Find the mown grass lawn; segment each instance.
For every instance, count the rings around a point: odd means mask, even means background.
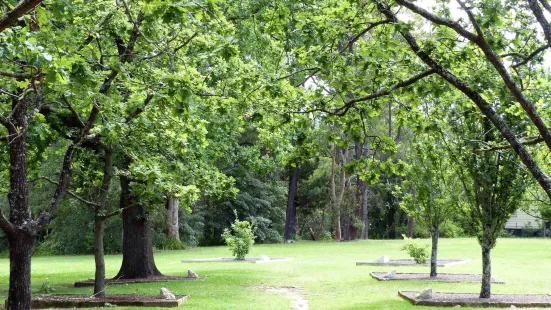
[[[202,247],[179,251],[158,252],[155,257],[158,268],[167,275],[186,275],[188,267],[202,276],[207,276],[206,281],[193,281],[124,285],[113,285],[108,288],[108,293],[158,294],[161,287],[166,287],[177,294],[186,294],[191,296],[182,308],[191,309],[288,309],[292,302],[285,295],[254,289],[258,286],[296,286],[302,288],[301,292],[308,301],[311,309],[414,309],[411,305],[397,296],[397,290],[417,290],[430,286],[436,291],[453,292],[478,292],[479,284],[432,283],[422,282],[378,282],[369,276],[369,272],[376,270],[383,271],[395,268],[399,271],[429,272],[427,267],[387,267],[355,266],[355,261],[375,259],[383,255],[393,258],[407,257],[400,249],[404,242],[400,240],[372,240],[342,243],[330,243],[300,242],[292,244],[256,245],[249,256],[267,255],[271,257],[293,257],[294,261],[265,264],[233,263],[204,263],[182,264],[181,259],[227,257],[230,251],[225,247]],[[493,277],[506,281],[506,285],[493,285],[493,293],[551,293],[551,239],[500,239],[492,254]],[[73,288],[73,282],[94,277],[94,262],[92,256],[33,257],[32,274],[32,285],[35,292],[46,279],[60,293],[91,294],[92,288]],[[481,273],[480,247],[474,239],[442,239],[440,243],[440,258],[465,258],[474,259],[472,263],[451,267],[441,267],[439,272],[468,273]],[[9,260],[0,258],[0,299],[6,299],[8,286]],[[114,276],[118,270],[121,260],[120,254],[106,257],[107,276]]]

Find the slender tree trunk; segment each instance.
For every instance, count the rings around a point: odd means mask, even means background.
[[[482,246],[482,254],[483,272],[481,290],[480,294],[480,298],[491,298],[491,256],[490,258],[491,250],[491,246],[490,246],[483,242],[481,248]]]
[[[140,278],[148,278],[162,275],[155,265],[153,254],[152,232],[147,212],[139,203],[138,198],[133,195],[130,191],[130,181],[127,176],[121,175],[120,179],[121,185],[121,191],[120,208],[123,209],[122,215],[123,221],[123,260],[120,270],[115,278],[133,279]],[[125,162],[126,169],[130,163],[130,159],[126,158]]]
[[[340,241],[341,237],[340,216],[340,203],[337,196],[336,192],[335,175],[337,155],[337,147],[338,146],[334,145],[334,150],[332,158],[332,162],[330,178],[330,186],[332,210],[332,223],[334,230],[335,235],[334,237],[336,241]]]
[[[95,264],[94,297],[103,297],[105,289],[105,272],[104,249],[103,239],[104,235],[104,219],[96,213],[94,224],[94,252]]]
[[[104,248],[104,243],[103,241],[104,237],[105,221],[106,219],[102,213],[107,212],[108,202],[108,196],[111,182],[113,175],[113,152],[108,148],[104,148],[104,158],[103,179],[100,192],[99,206],[95,208],[94,217],[94,249],[95,267],[94,290],[94,297],[103,297],[106,288],[105,285],[105,271]]]
[[[414,218],[412,216],[408,216],[407,233],[407,237],[412,238],[413,238],[414,230]]]
[[[431,229],[432,245],[431,256],[430,277],[433,278],[437,277],[437,259],[438,249],[439,231],[439,227],[434,227],[434,225]]]
[[[298,179],[298,165],[291,168],[291,172],[289,178],[288,195],[288,199],[286,213],[285,230],[284,237],[286,242],[290,241],[293,235],[296,235],[296,199]]]
[[[17,236],[8,237],[10,256],[10,273],[8,297],[8,310],[16,309],[19,310],[30,309],[31,299],[31,258],[33,249],[35,242],[35,236],[22,232],[17,232]]]
[[[369,219],[368,215],[367,196],[367,185],[365,181],[362,181],[362,196],[361,203],[362,215],[362,219],[363,227],[361,233],[361,239],[369,239]]]
[[[167,198],[166,206],[168,219],[167,222],[166,237],[172,239],[176,239],[174,240],[180,241],[179,234],[179,200],[172,198]]]

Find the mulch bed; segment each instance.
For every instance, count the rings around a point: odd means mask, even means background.
[[[112,279],[106,280],[106,284],[110,285],[111,284],[124,284],[141,283],[162,282],[181,281],[204,280],[205,277],[196,278],[192,277],[180,276],[162,276],[160,277],[155,277],[139,279]],[[74,283],[74,287],[85,287],[94,286],[94,279],[88,279],[88,280],[76,282]]]
[[[96,307],[119,306],[168,307],[179,307],[183,302],[187,300],[188,296],[184,295],[176,295],[176,300],[172,300],[164,299],[160,296],[142,295],[129,294],[125,295],[107,295],[101,298],[95,298],[88,295],[65,295],[40,295],[32,298],[31,305],[31,309],[58,308],[79,308]],[[6,309],[7,307],[7,300],[6,302]]]
[[[292,258],[271,258],[268,260],[264,260],[260,258],[246,258],[243,260],[237,260],[234,258],[208,258],[204,259],[200,259],[182,260],[182,263],[190,263],[213,262],[224,262],[247,263],[258,263],[256,264],[265,263],[270,263],[281,262],[290,261],[294,259]]]
[[[492,294],[491,298],[487,299],[479,298],[479,294],[459,293],[444,293],[434,292],[431,299],[418,300],[416,297],[419,292],[406,291],[402,291],[397,294],[403,298],[410,301],[413,305],[428,306],[451,307],[461,306],[462,307],[491,307],[510,308],[512,305],[518,308],[535,307],[551,307],[551,295],[547,294]]]
[[[441,282],[464,283],[480,283],[483,277],[479,274],[461,274],[439,273],[436,278],[431,278],[429,273],[396,273],[395,277],[389,278],[384,277],[388,272],[370,272],[371,276],[379,281],[398,280],[425,281]],[[497,279],[492,278],[492,283],[499,284],[505,284],[505,282],[496,280]]]
[[[423,264],[416,263],[413,259],[390,259],[389,263],[385,263],[376,261],[364,261],[355,263],[358,266],[364,266],[362,265],[369,266],[430,266],[430,260]],[[437,261],[437,266],[442,267],[448,267],[452,266],[459,265],[471,262],[471,260],[463,259],[441,259]]]

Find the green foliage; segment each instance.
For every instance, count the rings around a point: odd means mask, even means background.
[[[234,209],[246,220],[255,225],[256,229],[255,233],[256,237],[255,242],[260,243],[272,243],[281,241],[285,218],[286,194],[284,185],[280,182],[268,180],[264,177],[254,175],[253,173],[242,168],[237,169],[228,171],[228,174],[233,176],[236,181],[235,186],[239,191],[234,199],[214,199],[210,200],[206,199],[203,203],[194,207],[192,215],[194,214],[202,218],[203,225],[201,234],[195,235],[201,245],[218,245],[222,243],[221,234],[223,230],[227,227],[227,223],[235,219]]]
[[[254,234],[254,229],[250,222],[246,221],[240,221],[237,216],[237,211],[235,211],[235,215],[236,219],[231,225],[231,230],[227,228],[223,232],[222,236],[228,246],[230,250],[237,260],[244,260],[246,255],[248,254],[254,242],[255,235]]]
[[[173,238],[167,238],[165,234],[158,234],[154,237],[153,242],[153,244],[156,249],[163,250],[184,250],[188,247],[185,244],[180,241]]]
[[[51,231],[37,247],[37,254],[48,255],[92,254],[94,246],[93,229],[94,214],[85,207],[74,201],[68,201],[57,210],[56,215],[50,226]],[[120,216],[116,216],[105,220],[104,251],[109,254],[116,253],[120,253],[122,246],[122,222]]]
[[[455,222],[451,220],[447,220],[442,223],[439,228],[439,235],[440,237],[449,238],[457,238],[466,236],[464,229],[459,225]]]
[[[417,264],[424,264],[429,255],[429,246],[427,245],[422,245],[403,235],[403,238],[408,242],[400,249],[407,252],[410,257],[414,259]]]
[[[42,294],[48,294],[55,293],[56,289],[50,284],[48,279],[46,279],[46,281],[41,283],[41,285],[37,292],[37,293]]]

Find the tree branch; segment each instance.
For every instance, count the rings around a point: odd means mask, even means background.
[[[509,150],[512,148],[511,145],[498,145],[493,147],[483,148],[475,150],[475,151],[480,152],[497,151],[504,150]],[[523,145],[535,145],[544,142],[543,138],[539,137],[532,137],[524,140],[520,141]]]
[[[544,35],[547,41],[548,45],[551,45],[551,26],[545,16],[537,0],[528,0],[529,6],[541,27],[544,33]],[[543,3],[547,3],[548,6],[549,4],[545,0],[541,2]]]
[[[36,77],[36,75],[21,73],[17,73],[0,71],[0,76],[2,76],[17,79],[31,79]]]
[[[125,118],[125,122],[129,122],[135,118],[142,113],[151,101],[153,97],[153,94],[148,93],[146,97],[142,106],[137,108],[133,113],[129,115]]]
[[[350,39],[346,45],[342,47],[339,51],[339,53],[342,53],[349,48],[356,42],[364,35],[371,30],[376,27],[383,24],[388,24],[392,22],[389,20],[381,20],[383,21],[373,22],[375,23],[370,23],[368,27],[367,27],[359,33]]]
[[[424,78],[431,75],[436,73],[436,70],[432,69],[429,69],[410,78],[404,81],[402,81],[391,87],[385,90],[367,95],[359,98],[353,99],[349,101],[344,105],[337,109],[333,111],[325,110],[327,109],[317,108],[306,111],[296,111],[290,113],[300,113],[300,114],[316,112],[322,112],[337,116],[342,116],[346,114],[350,108],[354,107],[356,103],[376,99],[381,97],[390,95],[394,91],[398,89],[407,87]]]
[[[135,208],[135,206],[131,206],[127,207],[121,208],[120,209],[113,211],[104,215],[101,215],[100,218],[104,219],[104,220],[120,214],[124,211],[130,209]]]
[[[405,40],[415,54],[427,65],[432,68],[445,80],[468,97],[493,124],[499,131],[502,136],[508,141],[515,152],[520,158],[526,167],[551,199],[551,180],[541,169],[530,154],[502,118],[480,94],[470,88],[464,81],[460,79],[437,62],[421,49],[416,40],[408,30],[402,28],[397,30]],[[378,10],[384,15],[395,22],[399,22],[397,18],[391,11],[387,5],[378,2]]]
[[[436,24],[448,27],[454,30],[459,34],[464,37],[472,41],[477,40],[477,36],[469,31],[462,27],[458,22],[437,16],[418,6],[406,0],[395,0],[398,4],[406,7],[412,11],[420,15],[426,19]]]
[[[66,104],[68,109],[70,110],[78,124],[80,128],[84,128],[85,126],[84,122],[82,120],[76,111],[72,106],[65,95],[62,95],[62,98],[65,103]]]
[[[458,0],[462,8],[468,15],[471,22],[479,35],[475,35],[467,31],[458,24],[454,22],[440,18],[405,0],[397,0],[396,2],[405,6],[429,20],[435,23],[445,25],[454,29],[459,34],[470,40],[477,45],[496,70],[502,79],[505,85],[516,100],[527,114],[529,118],[535,126],[551,151],[551,132],[539,114],[534,105],[524,94],[494,51],[490,47],[472,13],[460,0]],[[537,0],[528,0],[531,2],[535,2],[536,6],[541,12],[541,8],[537,4]],[[550,29],[550,39],[549,43],[551,44],[551,26]],[[551,196],[551,188],[550,193]]]
[[[181,49],[189,44],[198,34],[196,31],[195,33],[182,44],[174,49],[173,53],[175,54],[177,52]]]
[[[85,204],[96,207],[96,206],[100,205],[94,202],[90,201],[89,201],[73,192],[67,189],[67,193],[74,198]],[[44,180],[55,185],[59,186],[60,183],[53,180],[48,177],[44,176],[40,176],[32,180],[29,180],[29,184],[35,182],[39,180]]]
[[[518,67],[528,63],[529,62],[535,57],[546,50],[551,45],[547,44],[538,48],[528,55],[525,55],[515,52],[508,53],[500,55],[500,57],[509,57],[513,56],[518,57],[524,59],[520,62],[516,63],[511,66],[514,68],[518,68]]]
[[[97,29],[98,29],[102,28],[104,24],[105,24],[111,19],[114,14],[113,12],[112,12],[108,14],[94,27]],[[95,37],[93,33],[90,33],[88,36],[78,48],[77,50],[79,51],[81,50],[91,42]]]
[[[13,224],[6,218],[1,209],[0,210],[0,227],[6,234],[7,235],[11,235],[15,232]]]
[[[10,27],[21,17],[26,14],[33,9],[43,1],[41,0],[22,0],[10,11],[5,14],[0,20],[0,32],[1,32]]]
[[[540,0],[540,2],[545,9],[550,13],[551,13],[551,6],[547,0]]]

